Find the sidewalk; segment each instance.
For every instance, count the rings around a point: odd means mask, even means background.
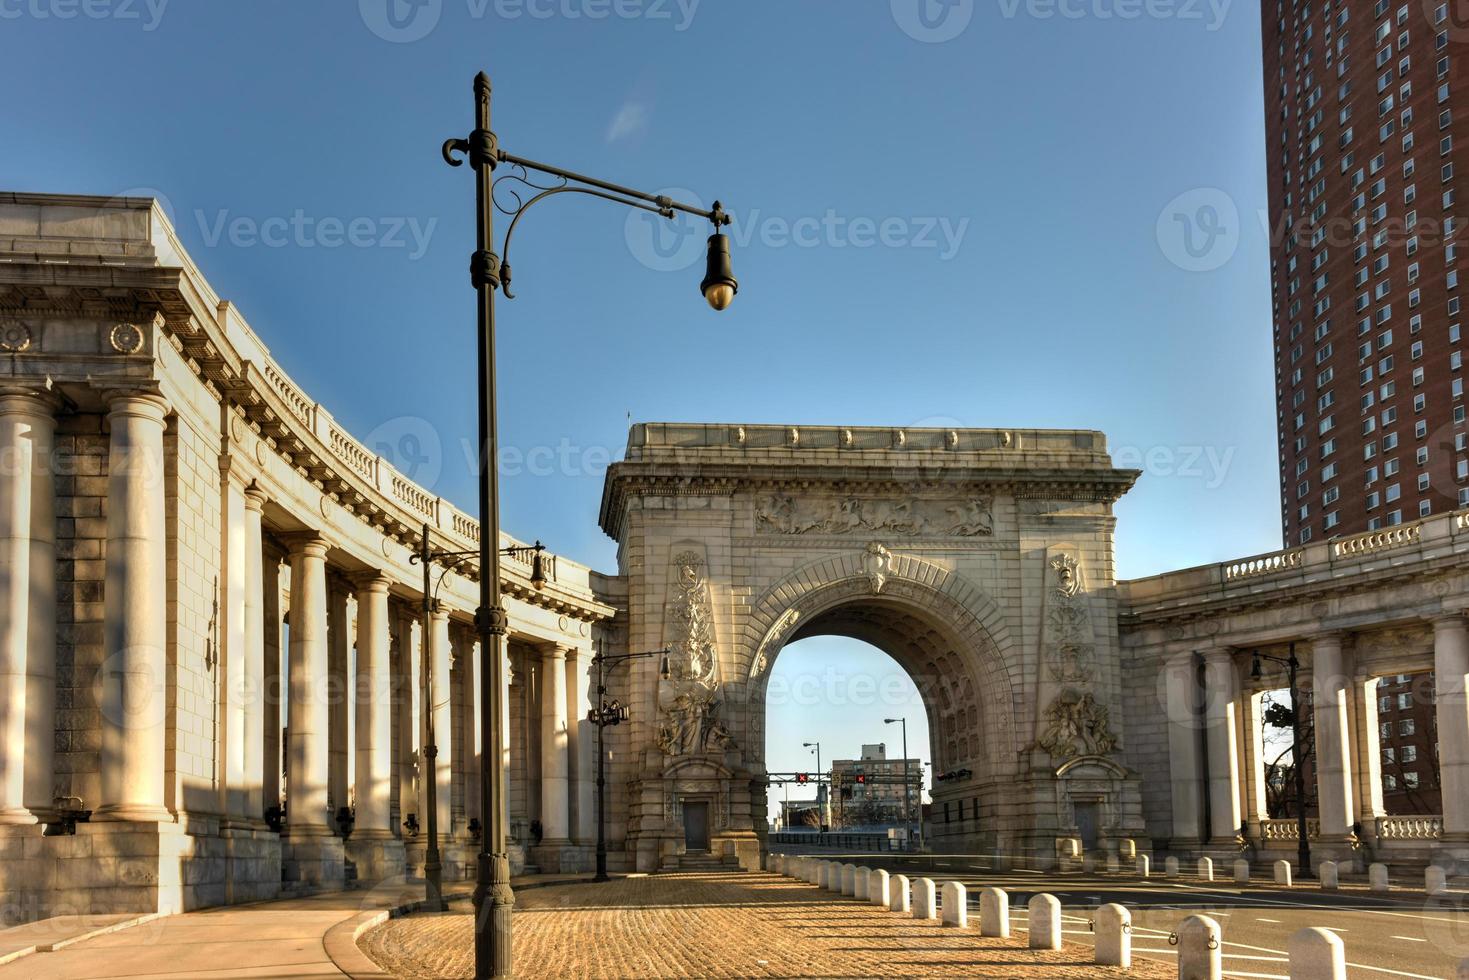
[[[1076,980],[1111,977],[1172,978],[1177,969],[1162,964],[1135,960],[1131,972],[1092,965],[1091,948],[1070,942],[1059,952],[1031,952],[1022,928],[1012,940],[982,939],[975,928],[960,930],[890,912],[768,873],[689,873],[625,878],[608,883],[544,887],[519,894],[515,911],[514,968],[521,977],[954,977]],[[472,926],[467,903],[457,903],[447,914],[398,918],[361,935],[358,946],[393,976],[416,978],[470,977],[472,970]]]
[[[67,916],[0,931],[0,980],[45,977],[49,980],[90,980],[104,978],[292,978],[296,980],[340,980],[345,975],[336,960],[352,960],[371,971],[372,964],[356,951],[350,926],[360,914],[423,898],[422,881],[407,881],[361,890],[152,918],[133,926],[76,941],[76,937],[112,927],[138,916]],[[33,945],[66,944],[53,952],[33,952],[5,962],[2,956]],[[522,887],[547,881],[565,881],[568,876],[540,876],[516,881]],[[470,883],[451,883],[450,892],[467,894]]]

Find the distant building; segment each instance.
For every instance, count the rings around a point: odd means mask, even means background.
[[[1282,528],[1286,546],[1378,529],[1469,506],[1469,429],[1466,425],[1457,236],[1462,222],[1456,171],[1469,145],[1469,113],[1461,112],[1465,75],[1450,47],[1455,27],[1448,2],[1408,3],[1368,0],[1315,5],[1278,2],[1261,4],[1269,210]]]
[[[1381,763],[1383,807],[1391,815],[1438,814],[1442,812],[1442,795],[1440,783],[1434,673],[1388,675],[1379,679],[1377,690],[1377,715]]]
[[[860,759],[834,760],[830,771],[833,824],[838,827],[901,824],[908,820],[918,821],[922,795],[923,767],[921,760],[911,759],[904,759],[887,759],[885,743],[863,745]],[[905,796],[905,772],[907,792]]]

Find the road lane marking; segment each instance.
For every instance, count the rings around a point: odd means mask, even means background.
[[[1426,943],[1429,941],[1425,938],[1396,935],[1390,937],[1391,939],[1414,942]]]

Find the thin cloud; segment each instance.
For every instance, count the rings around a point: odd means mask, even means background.
[[[606,143],[611,144],[639,135],[647,129],[649,118],[649,109],[644,103],[630,101],[623,104],[615,114],[609,126],[606,137]]]

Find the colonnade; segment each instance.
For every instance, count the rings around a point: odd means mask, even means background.
[[[1224,647],[1173,656],[1166,664],[1162,688],[1169,716],[1168,737],[1172,790],[1172,828],[1174,849],[1231,848],[1240,829],[1255,833],[1267,818],[1258,701],[1261,690],[1285,685],[1278,665],[1271,663],[1272,679],[1245,684],[1254,658],[1252,649]],[[1382,816],[1375,674],[1355,667],[1349,634],[1333,631],[1303,637],[1295,644],[1301,688],[1309,690],[1315,745],[1309,771],[1314,771],[1319,842],[1326,857],[1335,849],[1350,850],[1368,818]],[[1469,627],[1460,612],[1432,620],[1435,703],[1443,810],[1437,840],[1447,846],[1469,844],[1469,705],[1465,695],[1469,666]],[[1280,651],[1282,641],[1275,640],[1272,652]]]
[[[75,801],[56,797],[77,782],[56,772],[58,611],[55,437],[61,402],[40,390],[0,388],[0,825],[52,822],[69,809],[89,811],[92,823],[175,824],[183,817],[217,819],[219,835],[265,833],[273,806],[285,803],[281,853],[286,878],[325,884],[341,878],[343,860],[361,850],[368,875],[401,870],[406,818],[414,813],[422,842],[422,751],[432,719],[440,835],[472,850],[470,820],[479,818],[479,654],[468,611],[438,603],[424,620],[420,598],[388,568],[362,568],[333,542],[330,530],[301,529],[291,500],[273,501],[256,473],[220,457],[218,577],[200,665],[174,634],[171,621],[190,614],[177,599],[181,578],[197,574],[185,559],[186,517],[170,513],[165,439],[173,409],[156,390],[117,390],[106,396],[106,446],[104,539],[94,550],[102,559],[100,668],[97,674],[96,793]],[[590,766],[579,758],[589,653],[575,644],[534,640],[538,677],[537,746],[543,851],[590,845]],[[214,704],[198,708],[215,730],[186,732],[169,713],[174,701],[191,695],[182,672],[188,667],[222,672]],[[178,776],[185,751],[203,756],[208,788]],[[339,810],[355,809],[347,848]],[[511,739],[506,717],[506,753],[531,749]],[[501,696],[508,701],[510,674],[506,658]]]

